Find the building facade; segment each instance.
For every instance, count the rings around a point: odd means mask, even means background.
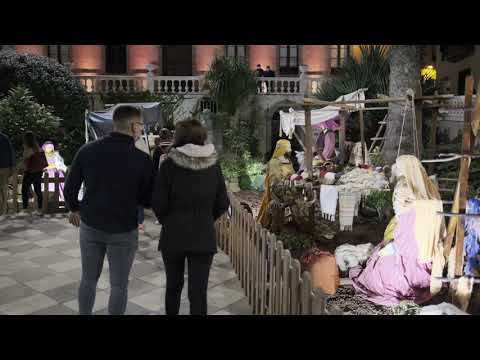
[[[265,71],[267,65],[276,74],[272,77],[258,79],[257,103],[260,108],[259,129],[260,151],[267,154],[272,148],[272,138],[278,137],[278,110],[288,108],[292,101],[301,101],[305,96],[312,95],[326,78],[340,68],[348,57],[356,55],[355,46],[347,45],[4,45],[1,47],[13,49],[18,52],[46,56],[69,67],[92,97],[92,106],[96,111],[104,108],[98,93],[125,92],[129,93],[147,91],[157,94],[184,94],[185,98],[179,111],[180,117],[202,110],[208,96],[202,87],[203,76],[209,67],[216,54],[241,58],[253,71],[259,63]]]

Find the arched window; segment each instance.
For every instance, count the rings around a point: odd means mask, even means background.
[[[105,72],[108,74],[123,74],[127,73],[127,49],[126,45],[105,45]]]
[[[350,46],[348,45],[330,45],[330,65],[331,69],[337,69],[342,67],[350,55]]]
[[[279,70],[280,74],[285,75],[298,75],[299,67],[299,45],[280,45],[279,52]]]
[[[70,50],[71,46],[69,45],[48,45],[47,48],[47,56],[52,59],[53,59],[59,63],[65,65],[70,63],[71,61],[71,54]]]
[[[245,62],[247,61],[247,46],[245,45],[226,45],[225,48],[225,52],[226,56],[231,57],[235,57]]]

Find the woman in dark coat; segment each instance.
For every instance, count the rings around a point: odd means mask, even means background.
[[[167,279],[165,305],[167,315],[177,315],[179,311],[181,294],[184,282],[185,258],[188,262],[188,296],[190,304],[190,315],[207,315],[207,290],[209,273],[213,257],[217,250],[214,222],[226,212],[230,205],[222,172],[217,160],[217,155],[213,144],[205,144],[207,132],[198,120],[188,120],[177,123],[174,142],[166,160],[161,163],[156,179],[152,203],[152,207],[162,227],[159,246],[164,261]]]

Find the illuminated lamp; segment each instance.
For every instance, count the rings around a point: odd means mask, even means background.
[[[422,76],[424,80],[436,80],[437,75],[437,71],[436,70],[432,65],[429,65],[421,69],[421,76]]]

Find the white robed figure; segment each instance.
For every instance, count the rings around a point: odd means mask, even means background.
[[[67,168],[62,157],[61,156],[57,150],[56,152],[52,142],[45,142],[42,147],[47,159],[48,167],[44,169],[44,173],[48,173],[49,178],[55,178],[56,174],[58,173],[59,178],[65,178],[65,174],[67,170]],[[64,187],[64,182],[60,182],[59,187],[59,201],[64,201],[63,191]],[[49,187],[49,192],[55,192],[55,184],[50,182]],[[44,191],[44,186],[42,182],[42,191]]]

